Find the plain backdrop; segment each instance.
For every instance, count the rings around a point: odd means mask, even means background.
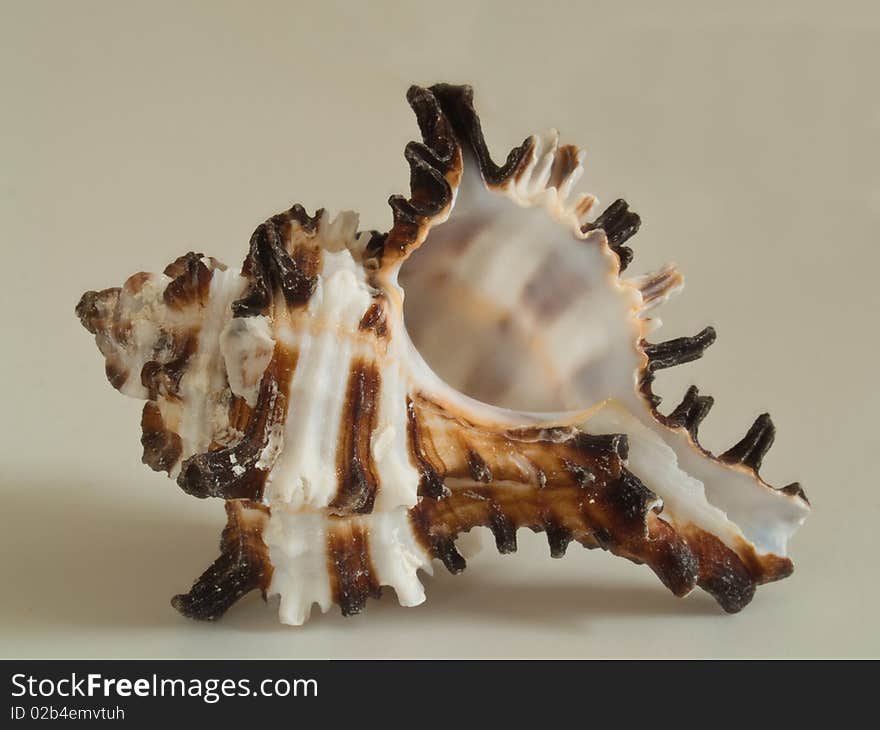
[[[709,656],[878,656],[878,441],[877,334],[880,204],[880,6],[876,3],[440,2],[420,3],[170,2],[7,2],[0,2],[0,240],[4,268],[0,289],[2,413],[0,441],[0,656],[13,657]],[[388,229],[388,195],[408,190],[403,148],[418,132],[404,96],[409,83],[473,83],[487,138],[497,159],[531,132],[553,126],[588,151],[583,185],[606,203],[622,194],[643,217],[633,272],[675,261],[688,277],[687,290],[663,311],[666,336],[690,334],[711,323],[719,340],[701,362],[661,374],[657,389],[673,405],[692,381],[717,400],[701,431],[705,445],[718,452],[737,440],[758,413],[769,409],[779,431],[762,473],[776,486],[800,479],[815,509],[792,545],[794,577],[761,589],[744,613],[727,617],[704,593],[677,600],[646,570],[605,554],[572,548],[563,560],[550,560],[544,539],[521,532],[519,554],[502,557],[488,549],[458,578],[438,569],[423,607],[400,609],[391,593],[354,619],[316,615],[303,629],[277,625],[274,609],[252,594],[216,625],[185,621],[168,604],[215,558],[223,504],[196,500],[140,463],[139,403],[116,394],[104,378],[101,358],[72,311],[83,290],[116,285],[138,270],[156,271],[191,248],[237,265],[255,225],[291,204],[361,211],[361,227]]]

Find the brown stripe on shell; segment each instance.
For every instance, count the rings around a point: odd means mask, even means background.
[[[300,204],[294,204],[290,209],[273,217],[281,221],[287,220],[296,222],[303,231],[307,234],[314,234],[317,229],[322,216],[324,212],[323,208],[318,209],[313,216],[309,216],[304,207]]]
[[[159,407],[155,401],[148,401],[144,407],[141,420],[142,434],[141,441],[143,448],[142,462],[156,471],[164,471],[170,474],[182,454],[182,442],[180,436],[166,426]]]
[[[87,291],[81,297],[75,309],[76,314],[83,326],[91,333],[96,335],[108,332],[112,324],[116,308],[121,291],[119,286],[98,291]]]
[[[228,401],[227,406],[227,423],[213,434],[213,438],[207,451],[214,451],[235,445],[240,442],[250,422],[253,412],[245,399],[227,392]]]
[[[552,556],[561,557],[570,541],[575,540],[588,548],[600,547],[639,564],[647,564],[676,596],[683,596],[698,586],[713,596],[724,610],[731,613],[739,611],[752,600],[757,585],[786,577],[793,571],[790,559],[770,555],[758,556],[750,545],[743,542],[735,552],[710,533],[692,526],[677,531],[650,508],[657,497],[629,471],[622,469],[616,478],[584,480],[574,473],[575,478],[550,483],[543,490],[531,485],[491,484],[454,488],[444,500],[424,499],[410,512],[410,522],[417,537],[429,554],[442,560],[452,572],[460,572],[466,565],[454,547],[455,538],[477,526],[486,526],[493,532],[500,553],[514,552],[516,548],[516,529],[523,527],[546,533]]]
[[[105,360],[105,375],[113,387],[118,390],[124,386],[132,374],[118,351],[118,347],[126,345],[130,332],[130,325],[117,319],[116,312],[122,290],[119,286],[98,291],[87,291],[81,297],[75,309],[76,314],[84,327],[95,336],[95,341]],[[134,275],[128,281],[137,280],[143,285],[143,276],[149,277],[149,275]]]
[[[547,186],[559,189],[561,185],[565,182],[579,165],[578,158],[578,148],[573,145],[561,145],[557,149]]]
[[[172,606],[186,617],[204,620],[217,620],[244,595],[255,589],[261,590],[265,599],[266,591],[270,583],[273,571],[267,548],[262,539],[262,533],[269,510],[253,502],[243,501],[226,501],[227,524],[223,532],[220,545],[221,554],[214,562],[196,581],[188,593],[176,595],[172,600]]]
[[[372,509],[378,487],[378,478],[370,447],[372,435],[378,421],[378,399],[380,387],[380,375],[377,363],[357,360],[352,363],[341,419],[337,451],[337,464],[338,484],[336,496],[330,505],[335,511],[343,513],[351,512],[370,513]]]
[[[449,493],[438,470],[442,470],[442,465],[435,466],[431,461],[426,452],[423,434],[428,435],[427,431],[420,422],[415,403],[407,396],[406,406],[407,412],[407,425],[408,447],[412,463],[415,465],[420,475],[417,495],[435,498],[441,498]]]
[[[641,280],[638,287],[643,300],[643,307],[647,308],[683,284],[684,279],[681,273],[674,268],[667,268],[653,274]]]
[[[384,296],[377,296],[373,301],[359,323],[358,330],[366,332],[372,332],[378,337],[382,338],[386,336],[388,332],[386,315],[385,300]]]
[[[197,334],[190,334],[174,340],[172,344],[164,348],[163,357],[168,357],[169,351],[173,359],[163,362],[152,360],[145,363],[141,371],[141,383],[147,390],[149,399],[154,400],[160,397],[178,398],[181,379],[185,373],[190,360],[197,351],[199,339]]]
[[[616,434],[593,436],[569,427],[555,428],[526,428],[498,431],[481,427],[452,416],[441,406],[420,395],[415,401],[409,400],[407,406],[410,453],[414,463],[428,482],[419,492],[420,496],[441,497],[445,492],[443,479],[463,479],[477,482],[494,481],[524,482],[533,480],[540,488],[555,479],[571,478],[571,469],[581,467],[588,471],[595,467],[612,470],[619,467],[619,460],[627,456],[627,440],[625,435]],[[432,433],[448,432],[454,430],[455,439],[445,439],[441,458],[433,445]]]
[[[263,468],[257,466],[274,431],[279,433],[286,419],[290,380],[296,365],[297,353],[288,350],[280,344],[276,344],[273,356],[262,378],[256,406],[242,439],[233,446],[190,456],[183,464],[177,482],[184,491],[200,498],[213,497],[259,500],[262,495],[270,464]]]
[[[699,586],[711,594],[727,612],[738,611],[752,599],[756,585],[786,576],[792,570],[789,559],[757,554],[745,540],[733,551],[710,534],[693,527],[678,530],[662,519],[657,496],[622,464],[629,452],[625,434],[590,435],[571,428],[527,428],[492,433],[458,419],[454,448],[443,450],[443,476],[450,491],[442,500],[425,495],[410,513],[411,526],[424,549],[454,572],[464,570],[465,562],[454,546],[458,535],[480,525],[492,530],[499,552],[512,552],[516,546],[516,530],[523,527],[546,533],[552,556],[561,556],[572,539],[589,548],[600,547],[635,562],[647,564],[673,593],[682,596]],[[436,404],[422,399],[410,404],[424,433],[447,425],[435,420],[452,418]],[[491,481],[482,480],[483,463],[493,476]],[[688,402],[699,410],[696,393]],[[531,466],[530,476],[522,469],[524,460]]]
[[[368,271],[368,281],[376,288],[380,288],[372,275],[376,273],[377,266],[387,239],[387,233],[372,230],[367,232],[370,237],[364,248],[364,264]]]
[[[203,263],[201,254],[189,252],[164,269],[167,276],[175,275],[174,279],[168,284],[163,293],[163,300],[170,310],[180,310],[195,304],[204,305],[209,296],[210,286],[213,275],[213,270]]]
[[[407,99],[416,116],[423,139],[423,143],[411,142],[405,148],[404,155],[410,167],[410,198],[395,194],[389,200],[393,215],[393,225],[384,241],[381,255],[382,263],[387,264],[405,255],[424,235],[431,219],[451,204],[453,185],[457,185],[461,173],[459,145],[454,133],[435,96],[430,90],[414,86],[408,90]]]
[[[626,520],[640,505],[635,495],[640,493],[645,496],[644,508],[656,498],[642,485],[621,479],[621,460],[626,454],[626,438],[621,435],[592,436],[572,429],[519,429],[501,433],[482,430],[459,420],[455,450],[444,450],[443,478],[465,482],[465,486],[456,485],[443,499],[425,496],[411,514],[412,527],[428,553],[442,560],[453,573],[465,568],[464,560],[453,547],[458,534],[480,524],[493,531],[499,551],[512,553],[516,548],[516,528],[523,526],[547,531],[552,554],[561,555],[570,539],[576,538],[591,545],[613,542],[612,530],[596,522],[595,529],[587,530],[582,521],[567,519],[557,499],[563,488],[586,504],[607,504],[607,510]],[[422,412],[423,422],[419,430],[430,429],[430,419],[438,416],[438,406],[424,400],[410,404],[410,413]],[[603,490],[603,486],[613,482],[614,488]]]
[[[753,599],[757,581],[739,555],[724,544],[720,539],[708,532],[695,527],[691,527],[683,531],[688,546],[695,556],[698,567],[698,576],[697,585],[712,595],[726,612],[733,613],[740,611]]]
[[[248,288],[244,296],[233,304],[234,316],[240,317],[267,314],[277,295],[282,298],[287,307],[302,307],[308,302],[316,285],[316,275],[320,265],[320,255],[317,248],[296,246],[292,255],[288,250],[291,243],[291,223],[295,221],[301,228],[313,231],[323,211],[318,211],[314,217],[307,216],[301,206],[294,206],[290,210],[272,217],[257,228],[251,237],[249,252],[242,267],[242,274],[249,279]]]
[[[105,369],[105,374],[112,387],[119,390],[124,386],[128,379],[130,374],[129,370],[124,364],[122,359],[113,353],[106,356]]]
[[[790,576],[794,571],[794,565],[790,558],[772,554],[759,555],[753,546],[740,538],[736,548],[737,553],[747,567],[755,581],[759,585],[784,579]]]
[[[476,450],[467,447],[467,461],[469,473],[471,477],[474,481],[486,483],[491,482],[493,478],[492,472],[489,466],[483,459]]]
[[[627,470],[619,470],[616,477],[605,471],[601,480],[582,482],[568,477],[551,482],[543,490],[531,485],[491,484],[454,488],[444,500],[424,499],[410,511],[410,521],[415,534],[429,554],[442,560],[452,573],[464,570],[465,562],[453,546],[457,536],[477,526],[485,526],[492,530],[500,553],[513,552],[516,548],[516,530],[522,527],[546,533],[552,556],[561,557],[570,541],[574,539],[589,549],[600,547],[638,563],[646,563],[676,595],[685,595],[696,585],[698,577],[696,559],[684,540],[649,509],[657,497]]]
[[[494,536],[498,553],[505,554],[516,552],[517,548],[517,544],[516,533],[517,527],[509,517],[508,517],[497,503],[493,503],[489,509],[488,518],[488,526]]]
[[[192,259],[200,260],[212,272],[216,270],[224,271],[228,268],[223,263],[212,257],[199,253],[189,252],[179,257],[164,268],[163,273],[167,276],[173,279],[177,278],[184,274],[191,265]],[[147,278],[151,275],[146,274]]]
[[[301,244],[293,246],[292,257],[301,273],[307,278],[312,279],[320,273],[323,259],[323,253],[320,246],[307,244]]]
[[[464,558],[455,547],[455,539],[462,530],[456,531],[449,525],[440,524],[435,508],[437,504],[445,503],[445,499],[437,499],[425,496],[418,505],[409,511],[408,517],[411,528],[416,539],[431,557],[441,560],[450,573],[457,574],[463,571],[466,567],[466,562]]]
[[[253,411],[244,397],[234,395],[230,398],[228,410],[228,422],[229,428],[238,431],[244,431],[252,417]]]
[[[573,533],[570,529],[553,518],[549,508],[540,513],[538,519],[543,526],[545,535],[547,539],[551,557],[556,558],[560,558],[564,556],[570,543],[573,538]]]
[[[575,207],[574,211],[578,220],[582,220],[588,216],[596,202],[596,198],[590,195],[583,195]]]
[[[328,569],[333,600],[340,606],[343,616],[350,616],[359,613],[364,607],[369,597],[377,598],[381,597],[381,588],[370,555],[369,535],[362,525],[354,521],[346,519],[330,519],[327,535],[327,547]]]
[[[124,283],[122,287],[123,292],[131,296],[135,296],[142,290],[146,283],[153,278],[153,274],[146,272],[139,272],[130,276]],[[177,275],[168,274],[169,269],[174,265],[172,264],[165,268],[165,273],[173,278]],[[185,256],[179,258],[177,261],[187,258]]]
[[[695,555],[681,535],[659,515],[651,513],[647,515],[646,526],[647,541],[642,545],[641,557],[633,555],[628,556],[633,562],[647,564],[669,590],[678,597],[683,597],[692,591],[696,586],[699,575],[699,566]]]

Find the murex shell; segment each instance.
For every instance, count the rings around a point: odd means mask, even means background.
[[[651,384],[658,370],[697,359],[716,337],[713,330],[654,344],[645,339],[660,323],[647,314],[682,286],[682,276],[672,265],[649,275],[623,277],[633,253],[625,244],[641,222],[620,199],[595,218],[593,196],[571,193],[581,173],[581,150],[559,143],[556,132],[530,136],[498,166],[488,153],[469,87],[440,85],[408,92],[423,138],[404,150],[411,169],[411,197],[392,196],[393,225],[389,233],[359,232],[355,213],[308,215],[299,204],[258,226],[240,271],[198,253],[186,253],[158,274],[136,273],[120,287],[85,293],[76,309],[81,321],[95,336],[112,386],[146,402],[142,419],[143,462],[167,473],[190,495],[225,499],[228,518],[218,558],[173,605],[186,616],[214,620],[251,589],[280,597],[280,621],[302,625],[316,602],[325,613],[335,602],[346,615],[357,613],[386,586],[393,587],[401,604],[414,607],[426,597],[417,574],[438,559],[455,574],[466,566],[456,540],[477,526],[491,529],[500,553],[513,552],[521,526],[546,533],[552,557],[562,557],[571,540],[645,564],[679,597],[700,586],[731,613],[750,603],[756,586],[791,574],[786,543],[808,514],[809,504],[798,484],[773,489],[757,473],[775,434],[769,415],[761,415],[737,444],[718,457],[699,446],[697,429],[714,401],[691,386],[677,408],[662,414]],[[397,275],[412,293],[404,326],[404,292]]]

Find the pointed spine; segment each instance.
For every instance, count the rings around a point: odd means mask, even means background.
[[[648,359],[648,371],[653,372],[693,361],[700,358],[708,347],[715,342],[716,332],[710,325],[694,336],[677,338],[657,344],[644,343],[644,351]]]
[[[582,229],[584,233],[598,229],[604,230],[610,247],[618,256],[620,260],[620,272],[624,271],[632,260],[633,254],[632,249],[624,245],[640,228],[641,220],[637,214],[630,210],[627,203],[622,199],[616,199],[594,222],[584,225]]]
[[[794,482],[778,490],[790,497],[796,497],[801,499],[809,505],[809,501],[800,483]]]
[[[687,391],[682,401],[666,418],[667,423],[673,427],[683,427],[688,431],[694,441],[698,442],[698,428],[714,404],[714,399],[710,396],[700,396],[696,386],[691,386]]]
[[[643,351],[648,359],[639,384],[639,388],[643,396],[647,401],[657,417],[663,419],[655,412],[662,399],[653,392],[651,387],[655,376],[655,371],[682,364],[698,359],[703,355],[705,350],[715,341],[716,336],[714,328],[707,327],[699,333],[691,337],[683,337],[656,344],[651,344],[643,340],[641,344]]]
[[[737,463],[745,465],[757,472],[761,465],[763,458],[771,447],[775,438],[775,427],[769,415],[765,413],[757,418],[744,437],[735,445],[718,458],[727,463]]]

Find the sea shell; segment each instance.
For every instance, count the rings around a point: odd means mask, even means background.
[[[809,512],[808,502],[798,484],[775,490],[757,475],[775,429],[763,414],[734,447],[716,457],[698,445],[698,428],[713,402],[692,387],[678,406],[664,415],[650,386],[658,370],[697,359],[715,338],[714,330],[651,345],[645,338],[660,323],[647,314],[683,285],[674,266],[645,276],[623,276],[632,255],[626,244],[641,222],[620,200],[594,218],[595,198],[571,191],[581,173],[582,152],[551,133],[530,136],[499,166],[489,157],[469,87],[438,85],[408,91],[424,140],[405,147],[411,171],[411,197],[392,196],[393,226],[387,234],[359,231],[355,213],[309,215],[298,204],[257,227],[241,271],[194,252],[178,258],[160,274],[135,273],[122,287],[86,292],[76,309],[81,321],[95,336],[112,386],[146,402],[142,420],[143,461],[195,496],[225,499],[228,518],[218,559],[173,605],[186,616],[214,620],[251,589],[280,597],[280,621],[301,625],[316,602],[324,612],[337,603],[345,615],[356,613],[385,586],[393,587],[402,605],[415,606],[426,597],[417,574],[438,559],[453,573],[465,569],[457,539],[477,526],[489,527],[500,553],[513,552],[521,526],[546,533],[552,556],[561,557],[571,540],[648,565],[674,594],[683,596],[699,585],[731,613],[748,604],[757,585],[785,577],[793,571],[786,544]],[[417,294],[406,310],[412,341],[404,325],[404,295],[401,282]]]

